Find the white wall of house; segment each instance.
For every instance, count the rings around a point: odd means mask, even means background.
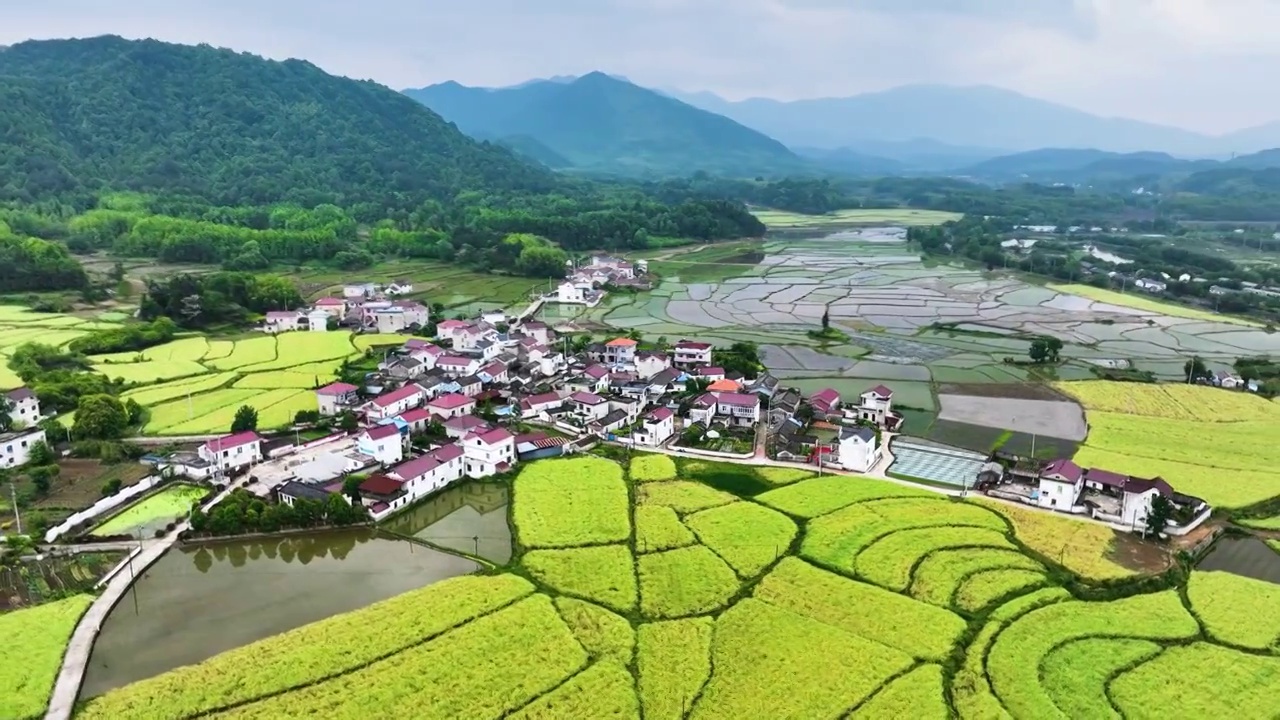
[[[1037,504],[1042,507],[1068,512],[1072,509],[1082,487],[1082,483],[1073,483],[1047,478],[1040,478],[1038,487],[1039,493],[1037,500]]]
[[[637,442],[651,446],[659,446],[674,434],[674,415],[657,422],[642,421],[640,429],[635,433]]]
[[[10,434],[0,439],[0,467],[8,468],[24,465],[29,461],[31,448],[35,445],[46,440],[45,430],[35,429],[29,431]]]
[[[35,425],[41,418],[39,403],[37,397],[33,396],[14,401],[0,396],[0,404],[7,404],[9,417],[13,422],[15,427],[25,427]]]
[[[508,437],[502,441],[488,445],[478,438],[473,438],[464,443],[465,473],[472,478],[487,477],[499,473],[497,465],[504,463],[512,465],[516,462],[514,437]]]
[[[366,431],[358,437],[357,447],[360,452],[373,458],[383,465],[393,465],[400,462],[404,458],[403,437],[398,433],[384,438],[372,439]]]
[[[222,471],[226,471],[262,462],[261,443],[260,439],[218,451],[216,441],[213,450],[203,444],[197,452],[201,458],[215,465]]]
[[[842,468],[853,472],[866,473],[872,469],[880,459],[882,454],[882,448],[877,445],[874,435],[867,443],[857,436],[850,436],[841,440],[838,446],[838,462]]]

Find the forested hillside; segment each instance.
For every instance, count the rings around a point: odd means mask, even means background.
[[[275,62],[230,50],[108,38],[27,42],[0,51],[0,127],[6,128],[0,152],[0,198],[32,201],[56,197],[84,198],[104,188],[196,195],[216,204],[239,205],[292,201],[308,206],[328,202],[348,207],[363,203],[409,207],[426,198],[448,198],[464,190],[546,191],[556,184],[548,172],[519,161],[507,149],[471,141],[436,115],[381,85],[331,76],[304,61]]]
[[[467,87],[451,82],[405,92],[474,137],[505,141],[509,138],[531,139],[552,154],[530,152],[533,157],[563,158],[576,169],[630,175],[681,175],[699,171],[738,175],[750,175],[816,171],[817,167],[800,158],[776,140],[729,119],[597,71],[568,82],[539,81],[504,89]]]
[[[60,263],[41,246],[20,244],[28,238],[62,241],[76,254],[108,250],[118,255],[214,264],[237,270],[262,270],[278,263],[319,261],[354,270],[393,257],[438,258],[489,270],[527,272],[536,264],[518,263],[505,236],[529,232],[552,240],[551,252],[649,247],[651,239],[673,237],[707,240],[760,235],[765,229],[741,204],[697,193],[659,199],[635,186],[591,183],[561,176],[498,145],[473,140],[418,103],[381,85],[332,76],[304,61],[277,62],[228,50],[102,37],[84,40],[32,41],[0,50],[0,212],[15,240],[7,255],[45,258],[42,267]],[[0,289],[63,289],[84,281],[68,274],[51,283],[0,278]]]

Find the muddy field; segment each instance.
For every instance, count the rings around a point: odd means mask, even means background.
[[[1082,408],[1074,402],[983,397],[947,394],[940,394],[940,420],[956,422],[998,429],[1011,429],[1021,432],[1075,441],[1082,441],[1088,432]]]

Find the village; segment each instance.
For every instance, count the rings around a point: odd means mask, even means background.
[[[608,286],[646,282],[644,265],[597,256],[521,317],[488,311],[466,319],[435,319],[424,303],[397,298],[413,290],[408,282],[347,284],[341,298],[321,298],[310,310],[266,315],[265,333],[324,331],[343,325],[383,334],[421,331],[434,321],[434,337],[413,338],[385,352],[361,383],[334,382],[315,389],[316,415],[344,428],[327,436],[303,441],[297,432],[270,438],[251,430],[210,439],[195,449],[149,458],[161,471],[198,480],[223,481],[249,474],[253,492],[283,504],[346,493],[349,478],[359,478],[358,499],[377,521],[465,479],[483,479],[512,472],[522,462],[585,451],[599,443],[734,462],[788,463],[820,470],[941,485],[950,491],[979,492],[1049,510],[1092,518],[1121,530],[1146,532],[1148,518],[1158,512],[1169,532],[1183,534],[1207,519],[1211,509],[1204,501],[1178,492],[1161,478],[1132,478],[1100,468],[1082,468],[1065,458],[1047,460],[996,453],[984,456],[925,445],[904,434],[904,415],[894,409],[894,390],[880,383],[848,399],[830,387],[805,395],[766,372],[727,371],[719,362],[723,350],[697,339],[645,341],[636,334],[583,344],[532,316],[540,302],[598,302]],[[16,430],[0,436],[0,468],[24,465],[30,449],[45,440],[38,400],[27,388],[9,391],[6,399]]]

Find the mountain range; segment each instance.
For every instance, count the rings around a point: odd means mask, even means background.
[[[1103,117],[1001,88],[982,86],[909,85],[847,97],[786,101],[758,98],[730,102],[710,92],[665,92],[692,105],[729,117],[794,147],[846,148],[872,154],[883,154],[883,143],[914,144],[925,140],[961,149],[995,149],[988,156],[1047,148],[1083,148],[1117,152],[1157,151],[1189,156],[1225,156],[1235,153],[1250,153],[1280,145],[1280,121],[1219,136],[1211,136],[1174,127],[1123,118]]]
[[[732,120],[604,73],[596,72],[574,78],[559,77],[495,89],[468,87],[452,81],[404,92],[475,138],[496,141],[551,167],[628,175],[681,175],[699,171],[737,175],[806,171],[810,164],[775,139]]]

